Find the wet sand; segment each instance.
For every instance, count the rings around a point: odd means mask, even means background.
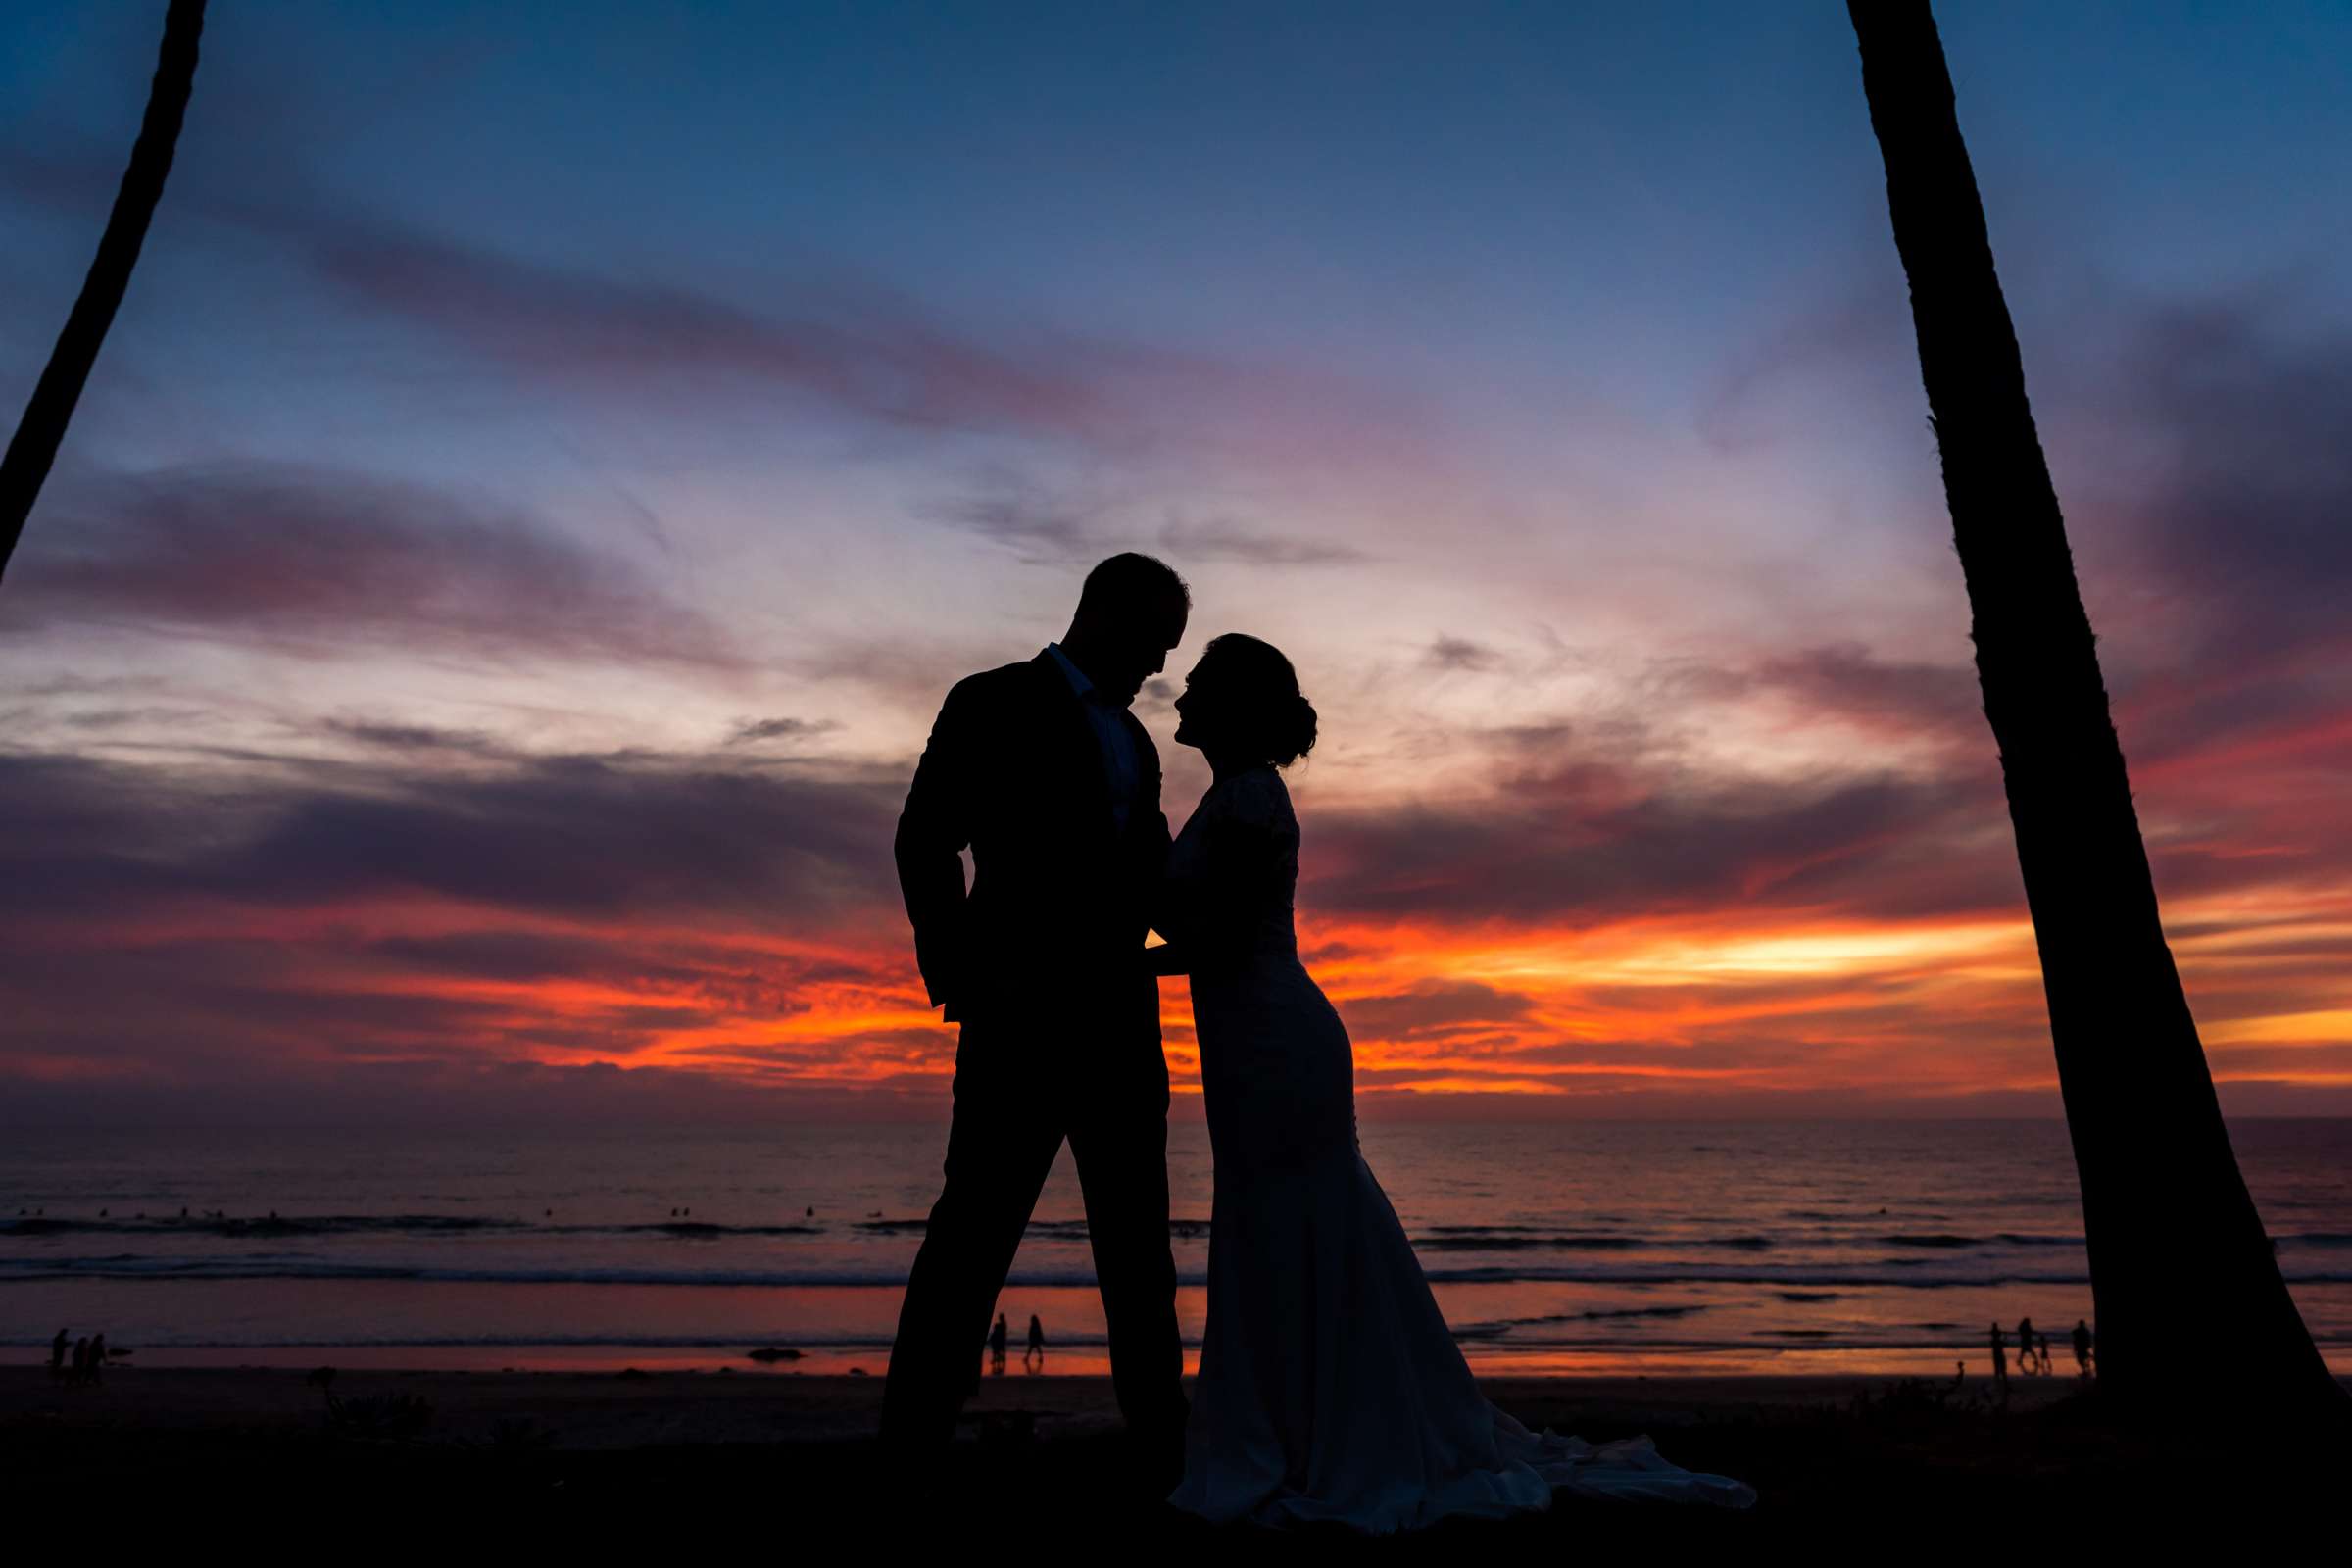
[[[499,1421],[537,1421],[566,1449],[619,1449],[667,1445],[852,1442],[872,1437],[879,1415],[882,1379],[791,1373],[368,1372],[344,1369],[333,1382],[338,1398],[406,1394],[428,1400],[434,1411],[425,1435],[436,1442],[488,1442]],[[94,1430],[132,1425],[168,1430],[309,1433],[323,1427],[325,1396],[304,1371],[273,1368],[146,1368],[115,1365],[96,1388],[64,1388],[36,1368],[0,1368],[0,1420]],[[1488,1379],[1489,1396],[1532,1425],[1668,1428],[1843,1404],[1886,1381],[1838,1376]],[[1050,1440],[1114,1433],[1119,1424],[1108,1379],[1084,1376],[984,1379],[965,1412],[963,1436],[1024,1417],[1037,1438]],[[2069,1392],[2072,1380],[2053,1378],[2013,1383],[2013,1410],[2043,1408]]]

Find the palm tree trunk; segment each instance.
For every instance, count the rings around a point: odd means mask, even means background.
[[[0,573],[4,573],[50,468],[109,327],[124,294],[172,165],[196,67],[206,0],[170,0],[159,61],[144,120],[107,225],[81,290],[0,466]]]
[[[2340,1416],[2345,1404],[2293,1305],[2236,1163],[2196,1029],[2160,922],[2156,893],[2057,499],[2029,406],[2019,349],[2001,289],[1938,36],[1927,0],[1849,0],[1873,125],[1884,155],[1894,237],[1907,274],[1923,374],[1968,596],[1984,705],[1996,740],[2042,970],[2060,1084],[2078,1167],[2097,1321],[2100,1383],[2125,1398],[2215,1396],[2231,1405]]]

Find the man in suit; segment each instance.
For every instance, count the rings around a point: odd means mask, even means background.
[[[976,1352],[1042,1186],[1065,1137],[1076,1161],[1108,1331],[1114,1389],[1147,1480],[1166,1490],[1179,1478],[1185,1416],[1165,1160],[1167,1075],[1160,1043],[1157,987],[1139,957],[1169,844],[1156,750],[1128,706],[1182,637],[1191,605],[1183,579],[1156,559],[1123,553],[1089,573],[1067,633],[1031,660],[967,677],[949,693],[919,763],[897,830],[897,864],[929,1001],[960,1027],[945,1179],[904,1298],[885,1394],[882,1436],[912,1465],[935,1463],[976,1380]],[[967,891],[960,852],[969,846],[975,873]]]

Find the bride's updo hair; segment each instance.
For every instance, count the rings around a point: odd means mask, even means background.
[[[1229,710],[1224,721],[1237,742],[1249,755],[1283,768],[1311,752],[1318,734],[1315,707],[1301,694],[1294,666],[1282,652],[1269,643],[1243,633],[1227,633],[1210,640],[1203,652],[1203,660],[1217,662],[1222,703]]]

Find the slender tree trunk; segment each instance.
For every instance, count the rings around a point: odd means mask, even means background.
[[[2101,1386],[2129,1399],[2218,1397],[2224,1404],[2340,1418],[2346,1406],[2296,1311],[2235,1161],[2200,1041],[2161,925],[2152,877],[2060,510],[2029,406],[2018,343],[1999,284],[1943,54],[1927,0],[1849,0],[1873,125],[1884,155],[1894,237],[1907,274],[1923,374],[1968,596],[1984,705],[1996,740],[2042,971],[2061,1089],[2079,1172],[2094,1298]]]
[[[159,61],[144,120],[107,225],[81,290],[0,466],[0,573],[4,573],[64,437],[75,406],[129,281],[172,162],[196,66],[206,0],[170,0]]]

